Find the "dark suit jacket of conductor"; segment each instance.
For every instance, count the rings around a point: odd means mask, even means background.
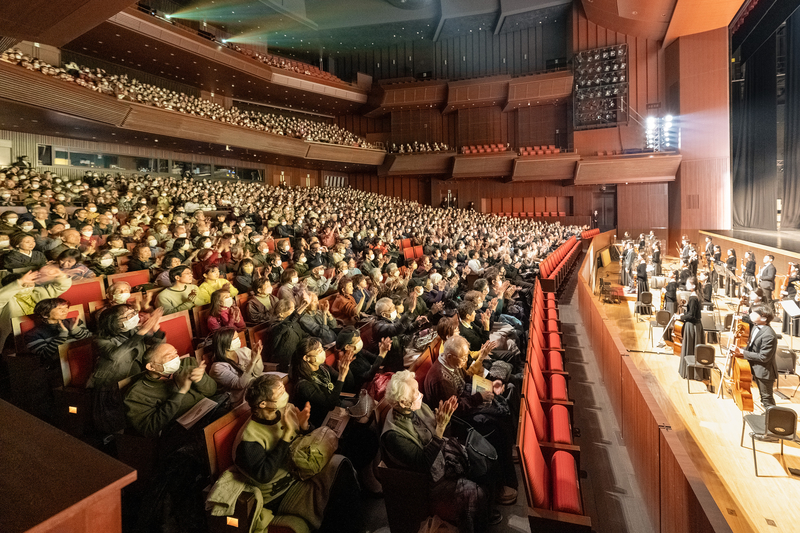
[[[774,282],[777,271],[775,265],[771,263],[762,268],[763,272],[761,273],[759,281],[759,287],[770,290],[774,290],[775,286]]]
[[[750,341],[743,353],[744,358],[750,362],[751,367],[754,377],[764,380],[773,380],[777,378],[777,366],[775,358],[777,350],[777,336],[773,329],[768,325],[761,326],[761,328]]]

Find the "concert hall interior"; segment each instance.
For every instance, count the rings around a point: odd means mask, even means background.
[[[0,398],[0,531],[359,533],[475,532],[658,533],[794,532],[800,528],[799,372],[800,284],[800,0],[9,0],[0,7]]]

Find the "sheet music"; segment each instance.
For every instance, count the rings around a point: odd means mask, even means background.
[[[784,300],[780,302],[783,309],[791,318],[796,318],[794,317],[800,316],[800,309],[797,305],[795,301],[791,300]]]

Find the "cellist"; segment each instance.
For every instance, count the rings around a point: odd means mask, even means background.
[[[765,410],[776,405],[773,394],[773,383],[777,376],[778,371],[775,357],[777,350],[777,335],[769,324],[774,317],[769,305],[761,304],[752,308],[749,317],[752,324],[750,338],[747,347],[743,350],[738,347],[733,347],[734,355],[743,357],[750,363],[753,379],[757,384],[759,391],[762,405]],[[771,441],[777,440],[772,437],[759,438],[757,434],[756,439]]]
[[[688,368],[689,363],[694,362],[696,345],[704,342],[703,326],[701,320],[701,308],[700,301],[697,291],[697,281],[696,277],[690,277],[686,283],[686,289],[691,292],[687,302],[685,312],[679,319],[684,322],[682,333],[681,352],[681,359],[678,371],[681,377],[685,379],[690,379],[703,382],[706,386],[709,392],[714,392],[710,379],[710,370],[703,368]]]

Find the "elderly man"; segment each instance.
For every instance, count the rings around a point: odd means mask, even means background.
[[[336,291],[338,288],[338,282],[343,276],[341,274],[333,280],[324,277],[325,267],[321,265],[311,269],[311,275],[305,279],[306,286],[309,291],[315,294],[319,297],[323,296],[330,290]],[[331,282],[335,280],[335,284]]]
[[[293,474],[290,445],[298,435],[308,433],[312,428],[309,423],[310,407],[308,402],[302,410],[289,403],[289,395],[278,376],[268,374],[255,378],[244,396],[251,410],[250,419],[246,421],[233,445],[233,459],[240,472],[261,490],[265,507],[275,515],[291,515],[301,517],[315,530],[322,528],[326,531],[356,532],[360,530],[359,488],[353,468],[348,459],[340,455],[334,455],[326,466],[310,479],[303,481]]]
[[[125,396],[124,401],[128,423],[136,432],[147,437],[156,437],[175,420],[184,414],[202,399],[215,395],[217,388],[216,383],[205,372],[205,362],[198,365],[193,356],[180,359],[175,347],[169,344],[159,344],[147,350],[142,356],[145,372],[141,378],[132,384]]]
[[[62,243],[49,251],[49,258],[55,260],[64,251],[68,249],[73,249],[80,250],[81,235],[78,229],[70,228],[62,231],[58,236],[58,237]]]
[[[473,393],[465,367],[469,358],[470,345],[462,336],[455,335],[446,341],[441,354],[431,367],[424,381],[425,401],[430,406],[436,407],[454,396],[458,399],[457,415],[470,421],[474,428],[486,437],[498,452],[498,464],[499,468],[497,502],[501,504],[514,504],[517,496],[517,479],[512,456],[512,450],[515,439],[511,413],[505,407],[505,414],[502,406],[505,402],[494,396],[506,392],[503,383],[498,380],[492,382],[492,389]],[[487,343],[480,350],[486,351],[491,349],[491,343]]]

